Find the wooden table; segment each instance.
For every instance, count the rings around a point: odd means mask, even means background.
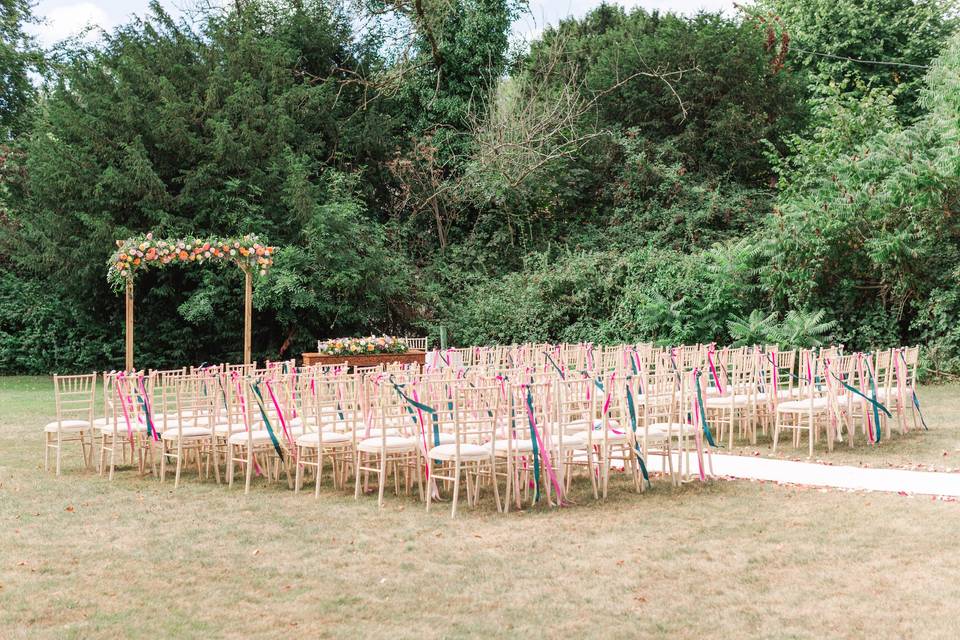
[[[359,366],[365,367],[396,363],[405,364],[417,363],[422,366],[425,362],[426,351],[414,350],[399,354],[367,354],[335,355],[322,355],[318,353],[302,353],[303,366],[316,365],[336,365],[345,363],[351,368]]]

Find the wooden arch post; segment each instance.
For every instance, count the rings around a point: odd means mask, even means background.
[[[249,266],[243,264],[241,267],[245,275],[244,296],[244,320],[243,351],[244,365],[249,365],[251,362],[252,340],[252,272]]]
[[[129,372],[134,370],[134,309],[133,286],[133,280],[132,276],[128,276],[126,280],[125,297],[125,370]]]

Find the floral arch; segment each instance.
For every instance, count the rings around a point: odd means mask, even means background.
[[[117,247],[108,261],[107,280],[114,292],[125,291],[126,303],[126,370],[133,370],[133,286],[136,275],[146,270],[177,264],[206,264],[221,265],[233,263],[245,273],[244,308],[244,363],[249,364],[251,360],[252,314],[252,276],[255,271],[264,274],[272,265],[275,248],[262,243],[254,233],[238,237],[222,237],[218,236],[174,238],[155,238],[151,232],[115,242]]]

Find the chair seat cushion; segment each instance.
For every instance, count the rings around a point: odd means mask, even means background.
[[[322,444],[325,446],[338,446],[342,447],[351,443],[352,437],[348,434],[329,431],[324,431],[322,434]],[[318,447],[321,441],[320,437],[321,433],[315,432],[300,435],[296,440],[297,444],[306,447]]]
[[[373,428],[366,432],[358,429],[358,433],[362,434],[363,438],[378,438],[383,434],[383,430],[377,428]],[[388,437],[393,436],[401,436],[401,431],[397,428],[386,428],[386,434]]]
[[[175,419],[170,418],[164,423],[163,421],[154,419],[153,423],[156,427],[158,431],[176,431],[180,423]],[[192,422],[184,420],[182,424],[185,430],[194,426]]]
[[[466,443],[460,443],[460,460],[466,459],[473,460],[489,458],[490,454],[490,450],[488,446],[484,446]],[[449,460],[456,460],[456,443],[448,443],[433,447],[429,451],[427,455],[430,459]]]
[[[214,433],[220,436],[224,436],[230,433],[236,433],[245,431],[245,427],[241,424],[232,426],[227,423],[219,423],[214,426]]]
[[[129,424],[130,431],[137,433],[146,432],[147,430],[146,424],[132,419]],[[112,422],[111,423],[96,425],[97,430],[103,433],[112,433],[114,429]],[[126,420],[120,420],[116,427],[117,432],[123,434],[128,433],[128,426]]]
[[[723,396],[717,395],[704,399],[704,406],[708,408],[720,408],[732,406],[746,406],[751,400],[752,396],[748,394],[736,394]]]
[[[508,446],[515,452],[533,452],[533,445],[532,440],[526,439],[513,439],[511,442],[506,439],[497,439],[494,446],[496,455],[502,455],[507,453]],[[489,443],[487,443],[484,447],[489,448]]]
[[[808,399],[802,399],[783,402],[777,405],[777,411],[784,413],[795,413],[808,411],[811,407],[811,401]],[[829,401],[827,397],[819,397],[813,399],[812,407],[814,411],[821,411],[827,408]]]
[[[564,425],[565,433],[576,432],[584,432],[590,428],[590,422],[586,419],[578,419]],[[602,419],[598,418],[593,420],[593,429],[596,430],[602,429],[603,423]],[[608,426],[619,430],[619,424],[617,420],[613,419],[608,419]]]
[[[385,450],[389,452],[412,450],[416,448],[416,441],[414,438],[397,436],[387,436],[385,439],[380,437],[368,438],[361,441],[358,445],[358,450],[364,452],[377,452]]]
[[[697,432],[698,426],[689,423],[673,422],[661,422],[648,425],[647,430],[647,440],[657,438],[666,438],[671,435],[675,436],[679,436],[683,435],[688,436],[693,435]]]
[[[271,441],[269,431],[265,430],[254,430],[250,432],[250,437],[254,444],[262,444]],[[228,440],[229,444],[240,445],[248,444],[248,434],[245,430],[238,433],[234,433]],[[282,434],[277,434],[278,440],[279,440]]]
[[[85,430],[90,428],[90,422],[85,420],[63,420],[58,423],[56,421],[48,423],[45,427],[45,432],[69,431],[73,432]]]
[[[211,430],[203,427],[190,427],[184,426],[181,428],[167,429],[162,434],[162,439],[167,440],[177,439],[177,438],[181,437],[185,439],[190,438],[196,438],[209,437],[211,434]]]
[[[596,429],[590,432],[585,431],[574,435],[569,440],[573,443],[585,445],[591,442],[595,445],[602,444],[604,440],[604,434],[602,429]],[[628,438],[628,434],[624,431],[617,429],[608,429],[606,437],[607,442],[625,442]],[[564,446],[568,443],[568,438],[564,438]]]
[[[440,432],[436,437],[431,429],[430,430],[426,435],[426,447],[433,447],[441,445],[453,444],[456,440],[453,433],[445,432]],[[422,451],[424,450],[424,436],[419,436],[416,438],[419,449]]]

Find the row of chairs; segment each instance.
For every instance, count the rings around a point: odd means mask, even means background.
[[[80,441],[85,463],[112,478],[117,464],[129,460],[142,474],[153,473],[163,482],[172,469],[176,487],[184,470],[195,468],[197,477],[233,484],[238,469],[248,492],[256,474],[274,483],[282,478],[297,492],[311,476],[318,496],[325,473],[334,487],[345,488],[352,477],[355,497],[375,489],[380,507],[391,481],[395,493],[416,491],[428,506],[446,492],[454,515],[462,492],[471,506],[489,492],[500,511],[543,499],[555,504],[566,502],[575,476],[581,477],[595,498],[607,497],[611,468],[623,468],[639,492],[649,483],[648,457],[660,455],[673,484],[712,475],[711,445],[724,438],[732,445],[735,431],[752,441],[772,429],[775,447],[783,431],[809,433],[810,451],[822,431],[830,445],[845,435],[851,445],[858,430],[875,443],[894,417],[907,430],[906,412],[915,408],[916,349],[896,349],[870,354],[843,354],[841,349],[782,351],[770,346],[720,350],[708,344],[662,350],[646,344],[597,349],[589,345],[529,345],[507,352],[515,367],[492,367],[492,349],[471,350],[470,364],[454,364],[455,353],[446,353],[437,364],[348,369],[346,365],[297,368],[293,362],[269,363],[262,369],[233,365],[162,371],[56,376],[57,420],[46,427],[46,459],[55,450],[58,475],[64,442]],[[102,379],[100,402],[96,402],[97,377]]]

